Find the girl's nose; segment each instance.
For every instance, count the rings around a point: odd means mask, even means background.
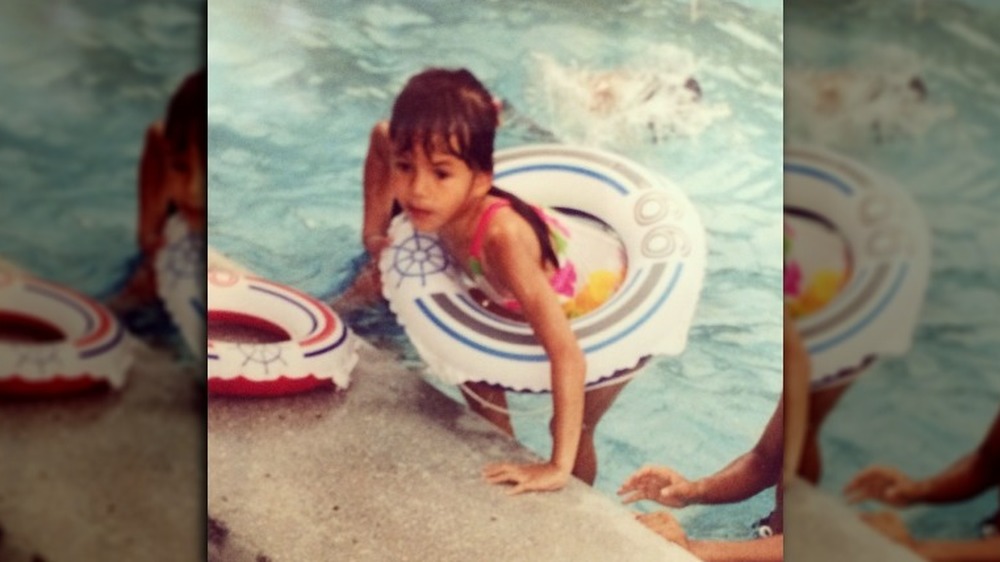
[[[413,197],[420,199],[424,198],[428,193],[430,184],[429,175],[416,169],[409,179],[408,186],[410,192]]]

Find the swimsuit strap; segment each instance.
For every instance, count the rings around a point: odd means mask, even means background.
[[[496,212],[511,205],[510,201],[505,199],[491,204],[481,215],[471,242],[469,250],[470,257],[481,261],[481,256],[484,236],[489,223]]]

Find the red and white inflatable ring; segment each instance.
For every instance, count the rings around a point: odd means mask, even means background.
[[[322,387],[348,388],[350,380],[350,373],[357,362],[356,341],[348,329],[328,306],[310,296],[290,287],[260,278],[241,274],[225,269],[213,268],[208,273],[208,390],[210,394],[269,396],[296,393]]]
[[[126,333],[117,318],[102,304],[71,289],[24,274],[0,271],[0,330],[7,335],[0,339],[0,394],[29,396],[65,394],[103,386],[119,389],[124,385],[132,356]]]

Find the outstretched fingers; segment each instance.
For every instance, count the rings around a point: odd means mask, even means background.
[[[514,484],[507,492],[510,496],[531,491],[554,491],[564,487],[570,476],[555,466],[547,463],[533,464],[523,464],[502,463],[487,466],[482,473],[484,477],[490,484]]]

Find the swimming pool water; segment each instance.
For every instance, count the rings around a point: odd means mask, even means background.
[[[136,254],[137,176],[138,162],[146,127],[164,114],[168,98],[184,76],[203,65],[203,1],[181,0],[170,2],[120,1],[58,3],[4,2],[0,9],[0,134],[0,185],[4,191],[0,211],[0,255],[40,275],[94,295],[105,295],[125,276],[129,258]]]
[[[876,365],[851,388],[827,422],[822,438],[826,461],[823,488],[837,494],[855,472],[874,462],[898,465],[917,477],[934,474],[976,447],[1000,406],[1000,374],[996,369],[1000,331],[1000,264],[995,250],[1000,231],[995,217],[1000,210],[1000,161],[1000,80],[995,63],[1000,51],[1000,10],[987,3],[928,2],[920,13],[915,2],[860,2],[818,7],[802,1],[786,5],[786,81],[798,73],[848,71],[856,78],[839,80],[845,92],[857,86],[859,76],[882,76],[887,81],[907,79],[911,71],[921,75],[929,93],[923,104],[892,103],[870,108],[870,115],[890,123],[912,118],[926,126],[899,129],[899,135],[879,143],[861,121],[832,123],[803,111],[786,113],[788,141],[818,141],[895,178],[911,194],[922,209],[932,231],[932,269],[929,289],[910,352]],[[902,512],[916,535],[946,537],[975,537],[977,521],[997,511],[995,491],[954,507],[916,507]],[[898,113],[905,106],[911,114]]]
[[[596,488],[613,495],[622,481],[643,463],[671,464],[694,478],[712,472],[752,446],[772,412],[780,390],[781,156],[781,2],[713,2],[701,7],[694,22],[687,2],[630,2],[581,6],[571,2],[432,2],[423,4],[305,0],[279,3],[215,0],[209,3],[209,244],[264,275],[329,298],[356,272],[361,220],[361,171],[371,125],[388,116],[392,98],[410,75],[429,65],[468,67],[507,103],[507,124],[499,131],[498,148],[563,139],[559,135],[601,126],[599,117],[545,111],[551,96],[580,96],[579,82],[586,73],[625,68],[626,79],[676,81],[677,69],[657,67],[647,55],[654,50],[690,53],[706,107],[727,107],[727,116],[699,115],[697,108],[683,116],[634,104],[616,108],[624,119],[643,111],[665,129],[653,136],[639,127],[621,129],[615,138],[589,138],[592,143],[624,154],[685,187],[708,229],[709,257],[705,285],[686,350],[680,358],[661,358],[626,388],[597,431],[602,465]],[[709,509],[691,508],[677,513],[695,536],[746,536],[750,523],[772,510],[772,494],[766,493],[740,505]],[[546,417],[515,416],[518,438],[541,454],[549,455]],[[377,314],[350,320],[358,331],[400,339],[391,317]],[[704,117],[707,125],[689,137],[670,133],[668,125]],[[550,397],[516,396],[514,409],[546,408]],[[564,71],[560,83],[538,69],[545,59]]]

